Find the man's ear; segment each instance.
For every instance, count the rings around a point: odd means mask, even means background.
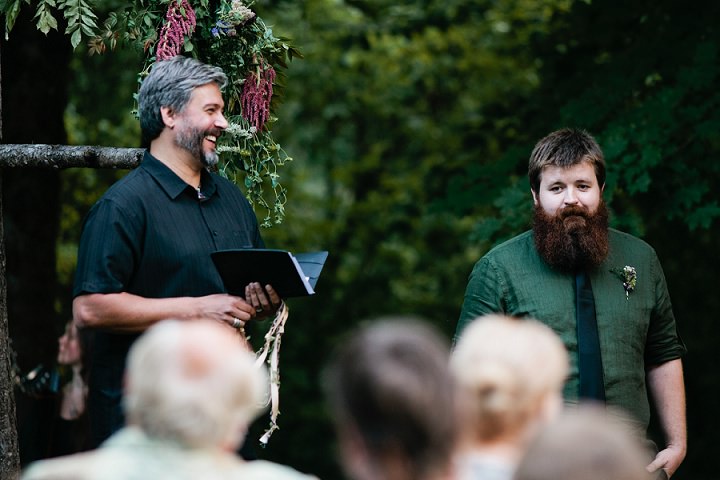
[[[604,189],[606,184],[604,184],[600,187],[601,193],[601,194],[604,193]]]
[[[168,128],[174,128],[175,122],[175,112],[172,107],[164,106],[160,108],[160,110],[163,122]]]
[[[533,199],[533,201],[534,205],[538,206],[538,196],[536,192],[531,188],[531,192]]]

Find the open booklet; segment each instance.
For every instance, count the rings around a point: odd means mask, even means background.
[[[328,255],[328,251],[308,252],[294,254],[288,251],[273,249],[235,249],[212,252],[211,257],[222,279],[227,292],[233,295],[244,297],[246,285],[253,282],[258,282],[262,285],[270,284],[278,293],[281,298],[295,297],[313,295],[315,286]]]

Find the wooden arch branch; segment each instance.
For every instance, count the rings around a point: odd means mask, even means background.
[[[78,146],[35,144],[0,144],[0,168],[38,168],[63,169],[80,167],[97,168],[133,169],[139,165],[143,157],[144,149],[89,146]]]

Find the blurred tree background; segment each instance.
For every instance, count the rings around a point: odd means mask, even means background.
[[[640,236],[654,246],[664,266],[680,331],[690,351],[685,359],[689,426],[689,455],[674,479],[699,479],[717,476],[710,460],[716,448],[710,434],[720,428],[713,398],[718,392],[718,375],[712,370],[720,297],[715,292],[718,268],[720,141],[718,27],[720,4],[706,0],[682,5],[675,1],[485,0],[263,0],[252,6],[279,35],[290,37],[306,57],[290,65],[284,101],[273,135],[294,160],[281,174],[289,197],[284,224],[264,231],[267,246],[297,251],[325,249],[331,253],[314,297],[289,301],[290,317],[283,343],[280,429],[260,456],[292,465],[326,479],[342,479],[332,430],[321,395],[320,374],[333,349],[342,347],[345,336],[362,321],[387,314],[417,314],[426,318],[451,339],[473,263],[492,246],[528,228],[532,208],[525,166],[534,142],[557,127],[583,127],[595,135],[605,152],[609,168],[607,194],[614,226]],[[65,125],[70,143],[138,147],[138,127],[130,112],[141,58],[128,50],[90,57],[79,48],[70,61]],[[73,170],[60,173],[58,242],[56,278],[35,288],[57,293],[55,327],[70,315],[70,289],[81,222],[90,205],[121,172]],[[249,439],[257,439],[267,419],[260,418]],[[47,222],[46,213],[25,213],[36,222]],[[14,31],[3,51],[3,63],[13,47]],[[11,80],[3,64],[3,98]],[[18,322],[10,317],[12,337],[19,336]]]

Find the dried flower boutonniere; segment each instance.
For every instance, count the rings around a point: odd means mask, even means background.
[[[623,282],[623,286],[625,290],[626,295],[626,299],[629,300],[629,294],[635,290],[636,286],[637,279],[637,275],[635,267],[626,265],[621,269],[615,269],[609,270],[614,274],[618,275]]]

